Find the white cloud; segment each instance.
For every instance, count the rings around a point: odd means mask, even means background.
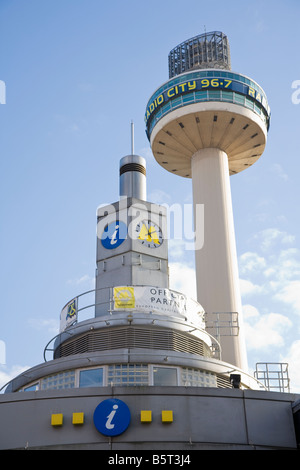
[[[288,373],[290,380],[290,389],[292,393],[300,393],[300,340],[295,340],[291,345],[286,355],[281,358],[281,362],[288,363]]]
[[[0,388],[1,388],[6,384],[12,380],[14,378],[23,372],[29,369],[29,366],[27,366],[13,365],[12,367],[8,369],[7,366],[0,366]],[[4,391],[3,389],[2,394]]]
[[[255,235],[261,242],[261,246],[264,252],[263,256],[256,252],[245,252],[239,258],[239,269],[242,279],[240,280],[241,288],[241,292],[243,296],[261,294],[269,294],[268,303],[270,299],[283,302],[288,303],[300,312],[300,281],[298,281],[300,277],[300,251],[296,248],[282,246],[294,242],[294,237],[277,229],[268,229]],[[277,240],[281,245],[272,246]]]
[[[171,197],[170,194],[169,194],[164,191],[160,189],[155,189],[151,191],[148,196],[149,201],[156,204],[160,204],[160,205],[168,203],[171,201]]]
[[[239,259],[240,270],[241,274],[256,272],[266,267],[266,262],[265,258],[258,255],[257,253],[253,252],[247,252],[243,254],[242,254]]]
[[[247,296],[262,293],[264,288],[264,287],[253,283],[252,281],[244,279],[239,279],[240,285],[241,296]]]
[[[299,250],[294,248],[290,248],[288,249],[282,250],[275,254],[268,257],[266,264],[266,269],[264,269],[262,273],[268,281],[276,281],[282,285],[284,285],[294,279],[298,279],[300,276],[300,263],[297,258],[299,257]]]
[[[186,265],[176,262],[178,263],[169,263],[169,270],[170,288],[177,291],[181,292],[189,297],[195,299],[197,298],[196,289],[196,280],[195,273],[194,269]]]
[[[168,246],[169,256],[170,258],[178,260],[183,259],[186,255],[185,244],[184,240],[172,239],[171,238],[168,242]]]
[[[252,350],[267,350],[270,346],[273,348],[277,348],[281,347],[285,344],[284,333],[292,326],[292,322],[285,316],[277,313],[271,313],[263,315],[260,315],[257,309],[251,306],[244,306],[243,309],[246,312],[244,325],[245,327],[245,333],[247,349]]]
[[[295,237],[287,233],[276,228],[270,228],[259,232],[253,237],[258,240],[260,244],[260,248],[264,251],[266,251],[274,247],[275,243],[284,244],[290,244],[295,241]]]
[[[298,280],[292,280],[285,285],[279,290],[275,296],[276,299],[281,301],[287,304],[291,305],[295,312],[300,315],[300,281]]]
[[[250,318],[257,317],[260,315],[258,309],[252,305],[246,304],[248,305],[243,305],[243,316],[246,320]]]

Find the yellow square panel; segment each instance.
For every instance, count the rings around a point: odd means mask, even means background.
[[[57,414],[52,414],[51,417],[51,425],[54,426],[62,426],[63,422],[63,414],[61,413]]]
[[[170,423],[173,422],[173,411],[171,410],[162,410],[162,422],[166,423]]]
[[[84,422],[84,413],[82,412],[75,412],[74,414],[73,412],[72,419],[72,424],[76,425],[79,424],[83,424]]]
[[[150,410],[141,410],[141,422],[145,422],[143,423],[149,422],[147,423],[152,422],[152,411]]]

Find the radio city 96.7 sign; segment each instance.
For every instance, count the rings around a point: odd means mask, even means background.
[[[195,91],[203,91],[208,89],[219,90],[230,90],[252,98],[263,106],[269,115],[269,109],[266,97],[263,93],[244,83],[237,80],[233,80],[226,78],[219,77],[219,78],[211,77],[197,79],[185,81],[177,84],[160,93],[155,99],[151,101],[146,110],[145,119],[146,123],[156,109],[176,97],[180,95]]]

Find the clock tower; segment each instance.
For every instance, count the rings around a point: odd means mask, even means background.
[[[165,207],[146,201],[146,164],[145,159],[137,155],[129,155],[122,158],[120,162],[120,200],[112,204],[102,206],[97,209],[97,244],[96,295],[96,317],[107,315],[108,304],[112,301],[111,296],[111,288],[115,286],[160,286],[164,288],[169,288],[168,273],[167,212]]]

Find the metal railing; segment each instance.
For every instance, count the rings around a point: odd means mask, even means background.
[[[269,391],[290,392],[290,381],[288,371],[288,363],[281,363],[272,362],[268,363],[256,363],[256,369],[254,373],[254,377],[260,382],[264,384],[265,388]]]
[[[75,301],[76,309],[76,313],[64,330],[70,326],[87,319],[93,318],[97,313],[101,311],[101,314],[106,313],[110,315],[119,311],[142,311],[148,313],[157,313],[169,316],[187,316],[187,319],[193,323],[197,324],[202,322],[204,328],[204,314],[203,309],[199,303],[177,291],[165,288],[161,288],[154,286],[143,285],[135,286],[123,286],[118,286],[93,289],[80,294],[67,302],[61,312],[61,316],[65,309]],[[133,288],[135,293],[137,288],[145,288],[154,289],[158,291],[168,291],[171,295],[175,294],[179,298],[184,298],[190,311],[185,312],[180,312],[180,307],[178,307],[178,311],[176,311],[176,307],[168,309],[166,308],[160,308],[160,304],[154,304],[148,307],[131,307],[130,304],[131,298],[126,306],[126,299],[122,299],[123,307],[116,308],[116,301],[117,299],[114,292],[114,289],[124,289],[124,290]],[[98,300],[106,290],[106,300],[102,301]],[[90,313],[90,309],[92,309],[92,313]],[[63,332],[61,328],[59,332]]]
[[[184,325],[186,328],[186,332],[192,334],[196,331],[205,331],[204,314],[202,310],[198,320],[195,314],[196,308],[202,309],[199,303],[184,296],[191,303],[188,305],[195,309],[192,317],[187,310],[186,316],[180,313],[162,311],[154,305],[148,308],[131,308],[127,306],[123,308],[116,309],[114,305],[116,299],[114,295],[114,287],[105,287],[107,288],[92,289],[76,296],[66,303],[61,312],[61,315],[67,311],[67,307],[75,302],[76,308],[76,314],[70,317],[70,322],[63,329],[61,328],[58,334],[51,339],[44,348],[44,359],[47,363],[46,353],[53,353],[56,349],[55,342],[59,342],[63,335],[68,335],[72,336],[73,332],[68,329],[83,321],[96,318],[100,325],[103,321],[103,326],[108,326],[119,321],[119,316],[114,316],[114,314],[127,312],[128,314],[126,318],[130,324],[135,320],[142,320],[138,313],[154,314],[159,317],[161,314],[161,320],[158,318],[150,320],[157,324],[164,321],[163,317],[167,316],[170,324]],[[209,332],[205,332],[210,339],[211,345],[212,357],[220,358],[220,343]],[[101,297],[101,292],[106,291],[106,296],[108,300],[102,301],[97,301],[97,297]],[[183,296],[180,292],[168,289],[161,289],[180,296]],[[152,288],[152,286],[120,286],[126,288],[139,288],[141,287]],[[105,312],[109,317],[102,320],[100,316],[105,316]],[[153,289],[160,289],[160,288],[153,286]]]
[[[214,320],[208,320],[208,314],[205,314],[205,325],[206,329],[210,329],[215,331],[214,336],[218,337],[223,336],[238,336],[239,332],[238,312],[213,312],[209,315],[214,315]]]

